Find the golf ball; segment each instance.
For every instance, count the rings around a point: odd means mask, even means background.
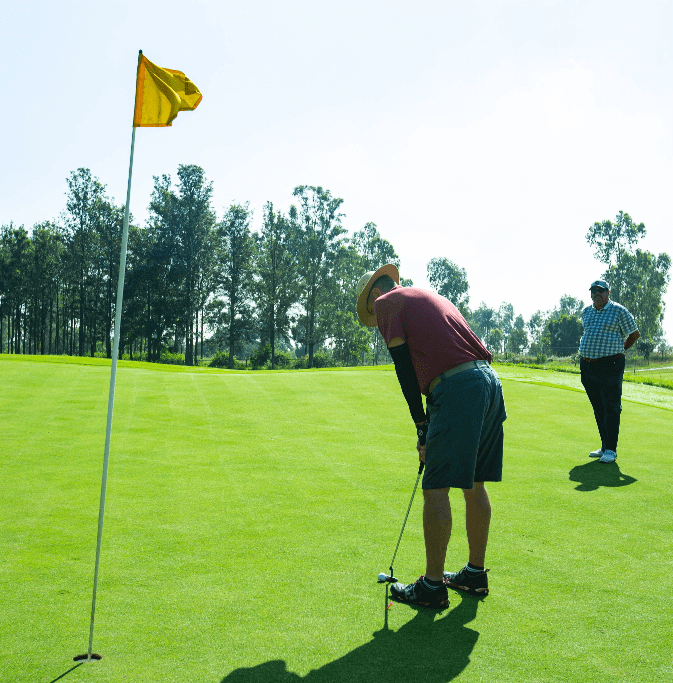
[[[387,578],[387,574],[383,573],[379,573],[378,578],[378,580],[382,582],[386,580]]]

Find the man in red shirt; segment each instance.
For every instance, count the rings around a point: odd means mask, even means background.
[[[389,264],[362,276],[357,287],[357,311],[361,322],[368,327],[378,326],[392,356],[399,381],[417,431],[419,460],[425,464],[422,487],[424,495],[423,523],[426,554],[426,572],[414,584],[395,583],[391,588],[392,596],[399,601],[441,608],[449,605],[447,586],[478,596],[488,595],[487,570],[484,565],[491,513],[491,507],[484,481],[502,481],[503,425],[506,413],[500,380],[490,366],[492,357],[455,306],[445,298],[432,292],[412,287],[399,287],[398,267]],[[462,488],[465,499],[469,562],[458,573],[444,572],[444,565],[452,524],[449,491],[451,487]],[[421,393],[427,397],[427,413],[423,409]]]

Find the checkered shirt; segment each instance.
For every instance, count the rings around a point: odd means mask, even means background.
[[[592,305],[585,308],[582,313],[582,321],[584,329],[579,348],[580,356],[588,358],[599,358],[624,353],[624,339],[637,330],[638,328],[632,315],[625,307],[612,301],[608,301],[602,309],[598,310]]]

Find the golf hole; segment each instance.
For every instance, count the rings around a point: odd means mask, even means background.
[[[90,659],[88,653],[73,657],[73,661],[80,662],[88,661],[101,660],[102,656],[96,653],[92,653]]]

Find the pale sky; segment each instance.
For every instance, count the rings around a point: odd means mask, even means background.
[[[184,71],[204,96],[197,111],[181,113],[171,127],[137,130],[131,204],[136,223],[144,224],[155,174],[176,176],[178,164],[199,164],[214,185],[214,207],[219,219],[231,202],[250,202],[257,230],[266,201],[287,212],[295,185],[320,185],[343,199],[344,226],[351,234],[372,221],[400,255],[402,275],[427,288],[426,265],[432,257],[446,257],[467,270],[471,308],[512,303],[518,316],[554,308],[565,293],[589,302],[588,286],[603,270],[584,238],[592,222],[613,219],[621,209],[647,226],[640,248],[673,256],[673,221],[670,207],[673,182],[673,3],[662,0],[607,0],[313,1],[62,1],[4,0],[0,5],[0,61],[3,73],[3,177],[0,186],[0,222],[26,226],[56,218],[65,208],[66,177],[79,167],[89,167],[118,205],[125,203],[138,49],[159,66]],[[673,286],[669,286],[664,328],[673,343]]]

